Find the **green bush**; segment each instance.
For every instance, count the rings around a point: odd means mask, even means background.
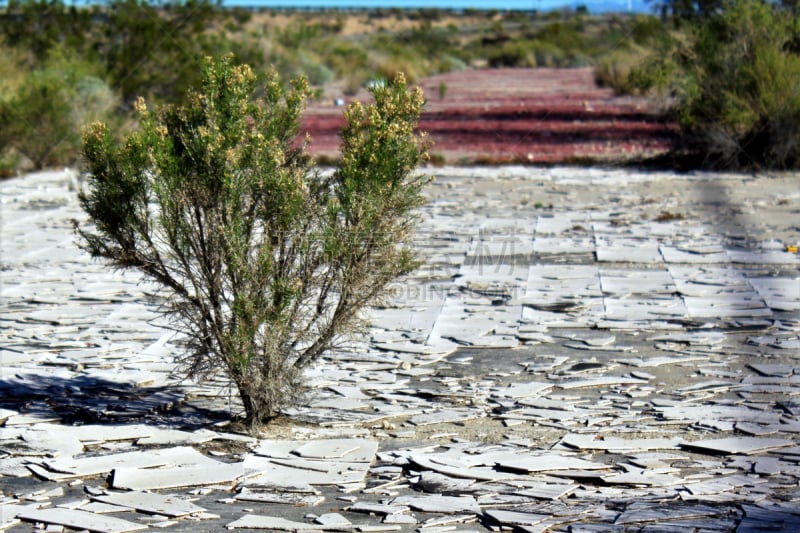
[[[678,78],[678,66],[675,62],[673,51],[669,50],[660,51],[643,49],[638,47],[628,49],[622,48],[602,58],[595,66],[595,79],[599,85],[613,88],[616,94],[663,94],[672,91]]]
[[[17,152],[11,149],[5,149],[0,155],[0,179],[7,178],[17,175],[21,163],[19,155]]]
[[[78,132],[73,126],[71,96],[75,93],[68,80],[58,71],[50,69],[36,70],[28,76],[24,85],[0,108],[0,122],[5,132],[2,136],[6,142],[6,146],[13,148],[30,159],[34,167],[38,169],[47,166],[63,165],[71,163],[78,143]]]
[[[683,64],[678,119],[694,150],[704,155],[704,163],[715,167],[738,168],[746,167],[795,168],[800,164],[800,56],[790,45],[794,38],[793,21],[788,12],[759,0],[729,0],[721,11],[702,20],[697,28]]]
[[[23,48],[4,45],[0,39],[0,101],[6,100],[16,93],[31,70],[31,64],[34,63],[31,52]]]
[[[141,99],[136,105],[142,127],[118,145],[104,124],[95,123],[84,132],[83,151],[88,167],[88,191],[80,201],[95,228],[78,229],[85,249],[118,268],[138,269],[165,289],[164,312],[175,329],[185,334],[188,375],[225,375],[237,389],[252,429],[291,403],[301,391],[303,369],[345,337],[359,330],[361,309],[379,300],[390,282],[417,265],[409,244],[425,180],[414,172],[427,153],[424,141],[414,130],[424,101],[420,90],[409,91],[402,76],[372,89],[374,104],[348,106],[342,137],[342,157],[333,175],[320,175],[296,138],[301,115],[309,90],[305,79],[294,80],[286,90],[275,74],[269,78],[262,100],[252,100],[257,80],[248,66],[235,66],[230,57],[204,63],[201,89],[189,93],[184,105],[149,111]]]
[[[39,60],[44,60],[53,48],[60,46],[83,51],[89,48],[89,42],[94,11],[68,6],[61,1],[45,0],[9,0],[5,8],[0,14],[0,32],[9,46],[30,51]]]
[[[488,64],[492,67],[496,68],[507,67],[518,67],[535,66],[535,61],[532,56],[528,43],[517,41],[507,41],[500,46],[494,48],[488,55]]]
[[[546,67],[556,67],[565,66],[565,53],[563,49],[552,43],[544,41],[534,41],[533,46],[532,45],[534,62],[527,66]]]
[[[117,102],[116,96],[102,80],[93,75],[96,70],[94,66],[64,52],[59,48],[51,50],[50,55],[42,67],[26,74],[15,90],[4,100],[0,102],[0,144],[3,152],[17,154],[11,161],[20,162],[22,156],[29,159],[34,168],[68,165],[75,162],[80,143],[80,127],[88,120],[104,120],[108,118]]]
[[[208,2],[192,2],[174,5],[162,11],[146,0],[115,0],[108,6],[104,23],[96,28],[98,52],[104,64],[112,85],[119,90],[124,101],[131,104],[137,96],[147,95],[151,98],[166,102],[176,101],[185,90],[198,82],[199,60],[204,51],[204,31],[214,12],[202,8]]]
[[[638,55],[631,57],[631,54],[626,51],[619,51],[609,56],[603,58],[595,65],[594,74],[595,81],[599,86],[612,88],[616,94],[625,94],[631,92],[629,80],[630,75],[631,63],[640,60]]]

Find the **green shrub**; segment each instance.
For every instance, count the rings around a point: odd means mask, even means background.
[[[658,18],[651,16],[638,14],[634,17],[630,25],[629,35],[636,44],[641,46],[648,45],[658,41],[669,41],[671,37],[668,27]]]
[[[95,25],[93,45],[99,58],[103,63],[111,83],[121,94],[124,103],[130,105],[138,96],[145,95],[159,102],[173,102],[178,100],[188,88],[198,85],[201,59],[208,54],[222,54],[230,52],[260,68],[265,64],[258,46],[245,38],[230,39],[220,28],[225,28],[225,21],[232,20],[236,12],[223,9],[213,0],[169,0],[164,3],[155,3],[144,0],[113,0],[103,9],[104,21]]]
[[[142,99],[136,102],[142,128],[117,145],[105,124],[95,123],[84,132],[83,151],[89,170],[88,191],[80,201],[95,229],[78,229],[85,249],[120,269],[137,269],[162,286],[166,297],[163,310],[175,329],[186,334],[186,370],[192,376],[225,375],[235,385],[253,430],[293,401],[301,390],[303,369],[339,341],[360,328],[359,312],[383,296],[389,283],[417,265],[409,244],[425,180],[413,172],[427,152],[422,138],[413,132],[424,102],[420,90],[409,91],[402,76],[372,89],[374,103],[365,107],[357,102],[348,107],[342,137],[342,157],[333,175],[319,175],[296,137],[309,86],[303,79],[294,80],[286,90],[275,75],[270,77],[262,100],[252,100],[257,80],[248,66],[234,66],[230,57],[204,63],[201,90],[189,93],[184,105],[149,112]]]
[[[601,86],[610,87],[618,94],[648,94],[653,91],[667,91],[674,79],[677,67],[666,55],[657,54],[651,50],[644,50],[638,47],[631,49],[621,49],[601,59],[595,67],[594,73],[596,82]]]
[[[93,11],[69,6],[58,0],[9,0],[7,5],[0,15],[0,32],[9,46],[30,51],[37,59],[43,61],[54,47],[60,46],[82,51],[88,48],[89,39],[92,22]]]
[[[590,57],[585,54],[578,52],[574,52],[567,55],[563,66],[570,68],[575,68],[590,67],[594,65],[594,60]]]
[[[79,141],[78,131],[73,127],[71,98],[73,93],[73,88],[61,72],[52,69],[36,70],[28,76],[24,84],[15,95],[5,102],[0,112],[0,121],[5,132],[1,137],[6,141],[5,147],[13,148],[30,159],[35,168],[39,169],[48,166],[58,166],[71,163]]]
[[[505,67],[516,67],[535,66],[535,60],[532,59],[531,50],[527,43],[518,41],[508,41],[497,47],[488,54],[488,64],[492,67],[498,68]]]
[[[675,35],[659,20],[653,16],[637,15],[628,21],[614,20],[606,33],[618,40],[616,46],[608,52],[601,54],[595,65],[595,79],[599,85],[613,88],[617,94],[667,94],[672,92],[680,78],[678,71],[678,58],[682,46],[679,35]]]
[[[20,161],[22,156],[27,157],[35,168],[66,165],[74,163],[79,149],[81,125],[87,120],[104,120],[109,117],[117,102],[116,96],[104,82],[93,75],[97,67],[55,47],[42,67],[27,73],[14,91],[4,101],[0,101],[0,151],[18,154],[14,161]]]
[[[533,63],[525,66],[548,67],[556,67],[565,66],[565,53],[563,49],[552,43],[544,41],[534,41],[533,46]]]
[[[800,56],[787,45],[793,41],[792,19],[786,11],[758,0],[729,0],[717,14],[707,17],[698,25],[684,63],[683,78],[677,117],[693,148],[703,155],[705,164],[717,167],[739,168],[756,166],[774,168],[797,167],[800,163]]]
[[[5,101],[18,91],[18,89],[30,71],[30,53],[19,47],[13,47],[0,44],[0,77],[0,101]]]

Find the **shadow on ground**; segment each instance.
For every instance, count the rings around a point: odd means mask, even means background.
[[[140,422],[189,429],[196,429],[213,423],[230,419],[231,413],[198,405],[186,401],[186,392],[179,386],[139,387],[88,376],[78,376],[67,378],[35,374],[18,374],[14,377],[0,379],[0,407],[17,411],[23,416],[48,421],[58,420],[66,424],[114,424]]]

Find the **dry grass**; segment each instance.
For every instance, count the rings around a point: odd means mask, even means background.
[[[372,14],[377,12],[367,12],[363,11],[336,13],[314,11],[308,12],[256,12],[243,29],[254,31],[285,28],[301,20],[309,25],[318,24],[329,25],[335,22],[342,26],[338,33],[341,37],[352,37],[366,35],[381,31],[395,32],[412,29],[418,26],[420,22],[402,13],[398,14],[394,12],[382,12],[378,15]],[[488,18],[485,14],[476,15],[444,12],[437,20],[431,20],[431,26],[435,28],[443,28],[453,25],[459,28],[469,28],[486,24],[499,17]]]

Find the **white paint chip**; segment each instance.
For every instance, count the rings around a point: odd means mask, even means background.
[[[272,530],[305,532],[320,531],[323,529],[313,524],[288,520],[284,518],[253,514],[247,514],[239,519],[229,523],[225,526],[229,529],[235,529],[239,528],[246,529],[268,529]]]
[[[148,513],[162,515],[170,517],[181,517],[198,513],[205,511],[205,509],[173,495],[164,495],[156,493],[134,491],[121,493],[108,493],[90,497],[96,501],[129,508]]]
[[[202,486],[218,484],[232,484],[245,473],[241,462],[230,464],[221,463],[216,465],[190,466],[158,469],[154,468],[117,468],[113,471],[111,486],[118,489],[139,490],[149,490],[168,489],[181,487]]]
[[[96,533],[123,533],[147,529],[147,526],[115,517],[96,514],[84,511],[59,508],[48,508],[35,510],[26,510],[17,514],[18,518],[28,521],[59,525],[81,530],[85,530]]]
[[[687,442],[681,444],[682,447],[700,451],[705,451],[714,453],[750,455],[773,450],[794,445],[794,441],[786,439],[749,437],[732,437],[726,438]]]

